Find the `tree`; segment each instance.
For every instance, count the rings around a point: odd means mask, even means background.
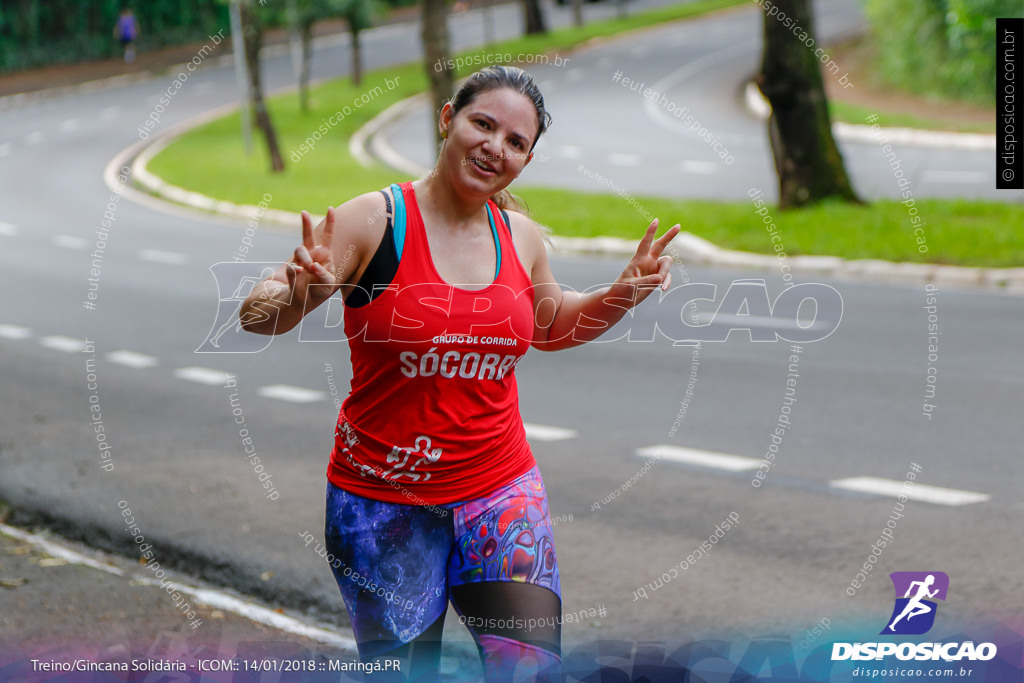
[[[446,21],[447,17],[446,0],[423,0],[422,17],[422,31],[421,35],[424,49],[424,65],[429,82],[434,115],[437,116],[445,103],[452,97],[454,90],[454,75],[450,58],[449,40]],[[438,147],[441,143],[440,134],[435,125],[435,142]]]
[[[577,27],[583,27],[583,0],[571,0],[572,13],[573,17],[573,25]]]
[[[547,32],[544,16],[538,0],[523,0],[523,4],[525,20],[525,34],[542,34]]]
[[[260,14],[260,10],[253,6],[253,0],[239,0],[240,17],[245,59],[249,78],[249,86],[248,90],[251,109],[257,126],[263,134],[266,142],[273,172],[283,172],[284,162],[280,152],[274,128],[264,100],[259,55],[262,46],[264,29]]]
[[[352,36],[352,80],[357,85],[361,83],[362,73],[362,54],[360,38],[361,31],[372,26],[373,0],[288,0],[288,22],[299,37],[301,44],[301,55],[298,79],[300,107],[302,111],[309,111],[308,94],[312,60],[313,27],[316,21],[339,15],[347,20]]]
[[[372,0],[344,0],[340,13],[348,22],[351,34],[352,62],[352,77],[354,84],[359,85],[362,81],[362,51],[360,39],[361,31],[372,27],[373,17],[373,5]]]
[[[779,182],[779,208],[798,208],[829,198],[860,203],[851,185],[833,135],[818,57],[814,53],[812,18],[809,0],[775,0],[775,5],[780,10],[777,16],[769,17],[765,8],[763,59],[757,85],[771,105],[772,112],[768,122],[770,140]],[[781,20],[783,14],[790,19]]]

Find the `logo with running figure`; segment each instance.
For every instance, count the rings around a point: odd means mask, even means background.
[[[942,572],[933,571],[929,572],[895,572],[889,575],[894,585],[896,598],[892,614],[887,625],[880,634],[917,635],[924,634],[932,628],[936,616],[937,604],[934,600],[946,600],[949,583],[949,576]]]

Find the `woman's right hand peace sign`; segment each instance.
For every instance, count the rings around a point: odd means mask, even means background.
[[[302,244],[296,248],[293,257],[286,265],[286,273],[292,292],[292,301],[304,301],[307,308],[317,305],[327,299],[338,289],[340,282],[335,273],[332,244],[335,225],[335,213],[333,207],[328,207],[324,230],[318,243],[315,241],[311,217],[307,211],[302,211]]]

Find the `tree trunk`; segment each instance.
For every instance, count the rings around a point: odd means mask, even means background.
[[[779,181],[779,206],[784,209],[805,206],[827,198],[836,198],[850,202],[861,203],[851,185],[833,136],[819,62],[814,52],[812,16],[809,0],[775,0],[780,12],[796,21],[791,29],[776,17],[764,16],[764,47],[761,71],[756,83],[771,105],[772,113],[769,119],[769,136]],[[796,27],[801,27],[795,36],[792,29]]]
[[[311,70],[312,53],[313,31],[313,21],[303,22],[300,28],[301,44],[301,54],[299,78],[299,91],[300,107],[301,111],[306,112],[309,110],[309,85]]]
[[[276,136],[263,96],[262,89],[259,53],[262,45],[263,30],[255,11],[248,2],[241,2],[240,7],[244,49],[250,80],[250,88],[251,104],[256,124],[263,133],[267,145],[273,172],[283,172],[284,163],[280,153]]]
[[[423,0],[422,40],[424,48],[424,65],[429,81],[435,122],[444,104],[452,97],[454,89],[454,75],[450,65],[449,41],[446,20],[446,0]],[[439,147],[441,143],[440,133],[435,125],[435,144]]]
[[[571,0],[574,27],[583,27],[583,4],[584,0]]]
[[[525,34],[542,34],[547,32],[543,14],[540,5],[539,0],[523,0],[523,4],[525,16]]]
[[[357,86],[362,83],[362,48],[360,38],[360,28],[354,23],[350,21],[351,33],[352,67],[352,83]]]

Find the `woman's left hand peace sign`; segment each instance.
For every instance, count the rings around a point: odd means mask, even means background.
[[[635,306],[642,302],[650,293],[660,286],[663,291],[667,291],[671,281],[670,269],[673,262],[672,256],[661,255],[667,245],[680,232],[680,225],[676,224],[660,237],[655,240],[658,222],[656,217],[650,224],[639,245],[635,254],[610,289],[608,297],[628,300]]]

